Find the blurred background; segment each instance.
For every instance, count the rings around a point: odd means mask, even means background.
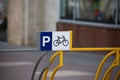
[[[55,53],[53,51],[48,53],[39,51],[37,49],[39,45],[39,36],[40,38],[39,32],[44,31],[67,31],[72,30],[73,32],[73,47],[108,47],[120,47],[120,0],[0,0],[0,80],[30,80],[35,66],[39,58],[43,58],[40,64],[37,68],[39,69],[37,70],[36,71],[35,76],[39,77],[39,76],[44,68],[45,68],[49,65],[49,61],[50,57]],[[60,80],[93,80],[95,77],[96,72],[102,59],[111,51],[98,51],[87,52],[89,51],[82,52],[78,52],[80,51],[75,52],[65,51],[64,58],[64,66],[57,73],[55,77],[55,79]],[[116,58],[115,54],[108,59],[103,67],[102,72],[101,70],[100,80],[101,80],[104,75],[105,71],[108,70],[108,69]],[[112,80],[120,69],[120,67],[116,66],[113,70],[112,74],[111,79]],[[52,69],[50,69],[48,76],[49,77],[50,77],[49,73],[50,74],[55,66],[60,63],[59,62],[59,57],[57,57],[55,61],[55,64],[52,65]],[[46,53],[45,57],[42,56]],[[119,59],[119,54],[118,57]]]
[[[51,0],[53,1],[45,0],[0,0],[0,42],[4,42],[10,45],[27,46],[31,46],[36,47],[38,44],[39,33],[37,32],[46,31],[50,31],[63,30],[61,31],[68,30],[72,30],[73,32],[73,47],[107,47],[120,46],[120,35],[119,37],[120,31],[120,1],[118,0]]]

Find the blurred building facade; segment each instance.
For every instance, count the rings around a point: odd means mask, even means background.
[[[14,45],[27,45],[36,46],[38,40],[37,40],[39,36],[38,37],[38,32],[43,31],[55,31],[56,29],[56,21],[58,21],[59,17],[59,8],[58,4],[59,4],[57,0],[49,1],[51,0],[9,0],[8,3],[8,7],[7,9],[8,13],[7,18],[8,16],[8,22],[7,39],[8,43]]]
[[[73,30],[73,47],[107,47],[120,46],[120,35],[119,37],[120,31],[120,1],[118,0],[51,0],[6,0],[7,8],[7,40],[9,44],[16,45],[30,45],[35,46],[37,45],[38,37],[38,32],[43,31],[51,31],[60,30],[64,31],[65,30]]]
[[[57,30],[72,30],[73,32],[73,47],[120,47],[120,35],[119,37],[120,31],[120,0],[60,0],[60,19],[58,23],[57,24]]]

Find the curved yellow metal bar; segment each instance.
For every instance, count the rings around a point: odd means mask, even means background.
[[[101,62],[98,68],[95,78],[95,80],[98,80],[100,73],[101,70],[105,62],[110,56],[114,55],[116,51],[114,50],[112,51],[105,56]]]
[[[60,51],[56,51],[58,52],[54,53],[50,59],[50,63],[51,65],[53,61],[56,57],[56,56],[60,54]]]
[[[118,71],[117,75],[116,75],[114,80],[119,80],[120,76],[120,71]]]
[[[50,59],[50,64],[51,65],[53,61],[56,57],[56,56],[60,54],[60,51],[58,51],[55,53],[54,54]],[[46,80],[49,69],[50,66],[47,68],[46,67],[45,73],[44,71],[42,80]],[[61,65],[61,64],[60,63],[60,65]]]
[[[113,68],[106,77],[106,80],[110,80],[110,76],[113,70]]]
[[[49,69],[49,68],[50,67],[46,68],[45,73],[44,71],[43,76],[42,80],[46,80]]]
[[[104,75],[102,80],[111,80],[107,78],[107,76],[110,72],[111,71],[116,67],[119,66],[115,64],[113,65],[106,71],[105,75]]]
[[[110,80],[110,75],[112,71],[115,67],[119,66],[120,61],[119,63],[120,58],[119,60],[119,56],[120,52],[119,54],[119,49],[116,49],[116,57],[111,66],[110,65],[110,69],[109,67],[108,69],[103,77],[103,80]]]
[[[111,71],[106,75],[106,79],[104,80],[110,80],[110,76],[113,70],[112,68]],[[112,65],[116,63],[116,59],[115,59],[112,64]]]
[[[50,80],[54,80],[53,79],[56,73],[61,67],[62,66],[58,65],[57,66],[53,71],[51,77],[50,75]]]
[[[56,66],[58,67],[55,67],[50,77],[50,80],[54,80],[53,79],[56,73],[63,65],[63,52],[61,51],[59,52],[60,56],[60,63]],[[54,57],[53,57],[49,60],[52,60],[50,62],[52,63]],[[57,53],[55,56],[58,55]]]

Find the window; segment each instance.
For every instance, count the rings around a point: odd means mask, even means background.
[[[115,0],[110,1],[112,0],[77,0],[76,5],[76,10],[77,8],[76,13],[76,20],[89,21],[102,22],[111,23],[115,23],[115,15],[114,17],[115,13],[115,7],[114,3],[115,5]]]
[[[77,21],[93,22],[102,23],[115,24],[116,22],[116,12],[119,12],[118,14],[120,14],[120,6],[119,4],[120,4],[120,2],[119,0],[61,0],[61,9],[60,18],[63,19],[69,19]],[[118,5],[116,6],[116,1],[119,1],[119,3]],[[120,15],[119,16],[118,22],[120,23]],[[118,6],[119,5],[119,11],[116,11],[118,7]]]
[[[61,13],[60,18],[63,19],[73,19],[73,9],[75,5],[74,4],[74,0],[61,0]]]
[[[118,3],[119,7],[118,9],[118,13],[119,19],[118,17],[118,22],[120,25],[120,0],[119,1],[119,5]]]

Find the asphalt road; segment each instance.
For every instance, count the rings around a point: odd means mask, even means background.
[[[104,54],[108,52],[99,52],[101,53],[95,52],[64,52],[64,65],[56,74],[54,80],[94,80],[97,69],[99,65],[99,64],[103,58],[106,54]],[[12,51],[8,51],[6,52],[0,52],[0,80],[31,80],[31,76],[35,65],[37,61],[44,53],[42,53],[38,51]],[[38,67],[38,68],[36,72],[35,79],[33,80],[39,80],[37,79],[40,73],[45,66],[49,65],[49,61],[48,61],[50,57],[53,53],[54,52],[49,52],[47,56],[45,56]],[[107,70],[114,58],[114,56],[112,56],[106,63],[103,68],[100,76],[103,76],[105,71]],[[48,80],[54,67],[58,64],[59,64],[59,57],[57,57],[54,62],[49,71],[48,78],[47,78]],[[120,68],[118,67],[114,69],[114,71],[111,76],[115,76],[116,71],[120,70]],[[100,80],[102,80],[101,77]],[[113,80],[112,78],[111,80]]]

